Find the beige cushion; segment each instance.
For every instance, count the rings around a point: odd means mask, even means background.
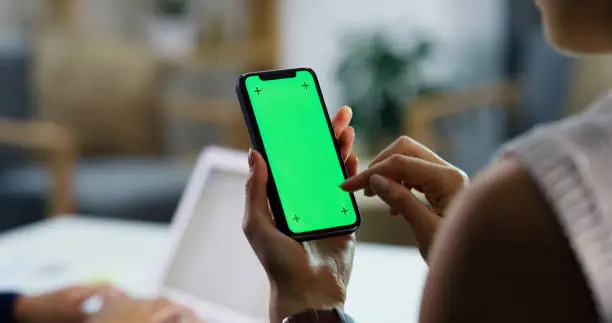
[[[37,112],[42,119],[56,122],[73,130],[79,140],[82,153],[89,155],[130,154],[150,154],[159,151],[157,105],[156,95],[158,86],[158,66],[155,59],[147,49],[125,41],[97,37],[90,35],[55,33],[50,32],[40,38],[36,46],[34,77],[37,93]]]

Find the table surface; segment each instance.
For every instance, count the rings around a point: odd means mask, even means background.
[[[16,290],[26,293],[38,293],[77,283],[110,282],[138,297],[153,297],[159,288],[161,271],[166,260],[170,242],[167,226],[149,223],[66,216],[25,227],[0,235],[0,290]],[[346,310],[359,322],[395,322],[401,317],[403,322],[416,322],[421,295],[427,269],[417,250],[413,248],[360,243],[357,247],[353,274],[349,288]]]

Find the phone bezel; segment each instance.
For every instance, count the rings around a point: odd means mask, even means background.
[[[246,80],[250,77],[260,77],[263,81],[296,77],[297,72],[304,71],[312,75],[319,97],[330,133],[344,177],[348,179],[348,174],[338,145],[316,73],[310,68],[296,68],[290,69],[254,72],[244,74],[239,77],[236,86],[236,90],[253,148],[261,153],[266,162],[268,169],[270,168],[265,148],[254,113],[250,98],[246,88]],[[350,225],[319,230],[300,233],[295,233],[289,228],[276,186],[272,172],[269,170],[268,190],[268,197],[275,221],[277,227],[280,231],[298,241],[302,241],[319,239],[352,233],[358,229],[361,223],[361,218],[359,210],[354,194],[349,193],[356,216],[355,223]]]

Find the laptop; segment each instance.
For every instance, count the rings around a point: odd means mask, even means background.
[[[264,322],[268,320],[268,309],[269,289],[267,277],[242,232],[242,221],[244,209],[245,191],[244,186],[248,176],[247,153],[214,147],[206,149],[201,153],[171,224],[171,246],[166,267],[162,272],[160,293],[180,303],[190,306],[208,322]]]

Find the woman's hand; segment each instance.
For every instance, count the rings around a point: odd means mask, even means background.
[[[118,297],[122,297],[123,293],[115,288],[105,285],[99,285],[95,286],[81,286],[68,288],[45,294],[34,296],[21,296],[17,299],[14,310],[16,321],[22,323],[54,322],[61,323],[83,323],[88,316],[82,311],[82,303],[87,299],[94,296],[98,296],[108,300]]]
[[[120,299],[112,301],[107,304],[96,314],[91,316],[87,323],[187,323],[196,323],[201,322],[191,310],[183,306],[175,304],[164,298],[147,301],[137,301],[125,297]]]
[[[279,231],[276,227],[269,207],[266,186],[268,179],[268,171],[264,160],[258,152],[252,150],[249,155],[250,175],[246,188],[246,207],[243,228],[247,238],[268,275],[271,287],[270,316],[271,323],[278,323],[284,318],[311,308],[324,308],[343,307],[346,296],[346,291],[352,267],[355,239],[354,234],[321,240],[299,243]],[[348,126],[352,116],[351,110],[345,107],[338,112],[332,121],[334,130],[344,157],[347,169],[350,175],[356,174],[358,161],[355,155],[349,155],[355,135],[353,129]]]
[[[351,192],[365,188],[366,195],[377,195],[392,208],[393,212],[398,212],[409,222],[413,229],[423,258],[427,261],[427,256],[434,235],[447,207],[459,191],[468,185],[468,177],[464,172],[451,165],[421,144],[405,136],[397,140],[377,156],[368,169],[343,183],[342,188]],[[426,206],[410,192],[412,188],[424,193],[431,207]]]

